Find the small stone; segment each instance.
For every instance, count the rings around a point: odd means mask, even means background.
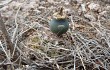
[[[94,11],[98,11],[100,9],[100,5],[98,4],[92,3],[91,2],[88,6],[89,9]]]
[[[84,12],[88,11],[86,9],[86,4],[81,4],[82,10]]]
[[[96,21],[96,18],[92,15],[88,13],[83,16],[91,21]]]

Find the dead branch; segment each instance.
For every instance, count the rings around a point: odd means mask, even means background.
[[[6,43],[8,51],[9,49],[11,53],[13,53],[14,47],[12,43],[9,35],[7,31],[4,23],[2,19],[1,14],[0,15],[0,29],[2,32],[4,36]]]

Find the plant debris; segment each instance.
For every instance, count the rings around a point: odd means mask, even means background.
[[[13,70],[110,70],[110,0],[0,0],[0,12],[3,23],[5,24],[10,38],[14,47],[14,49],[13,54],[10,54],[10,51],[13,52],[10,50],[6,50],[7,46],[6,43],[5,38],[2,31],[0,31],[0,70],[4,70],[8,69]],[[64,10],[67,15],[70,27],[67,33],[63,34],[62,37],[58,37],[50,31],[49,26],[49,22],[52,18],[52,14],[56,12],[60,7],[64,7]],[[15,54],[17,55],[15,57],[14,54]],[[16,58],[17,56],[17,59],[13,59]]]

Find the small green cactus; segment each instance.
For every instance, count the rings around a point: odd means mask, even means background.
[[[66,18],[66,16],[63,12],[63,8],[61,8],[60,12],[58,12],[53,15],[53,19],[50,21],[49,26],[50,24],[50,29],[51,31],[59,36],[67,32],[68,28],[69,28],[69,24]]]

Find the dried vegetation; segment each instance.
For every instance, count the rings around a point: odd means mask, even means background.
[[[0,0],[0,7],[1,17],[0,23],[2,20],[5,24],[11,40],[14,47],[13,54],[11,54],[9,50],[7,50],[6,40],[4,36],[2,31],[0,31],[0,70],[6,70],[4,69],[15,70],[110,70],[110,0],[4,0]],[[50,31],[49,26],[49,24],[48,24],[52,17],[52,14],[62,6],[65,8],[65,12],[67,13],[69,22],[70,23],[70,27],[67,33],[62,36],[63,37],[58,37]]]

